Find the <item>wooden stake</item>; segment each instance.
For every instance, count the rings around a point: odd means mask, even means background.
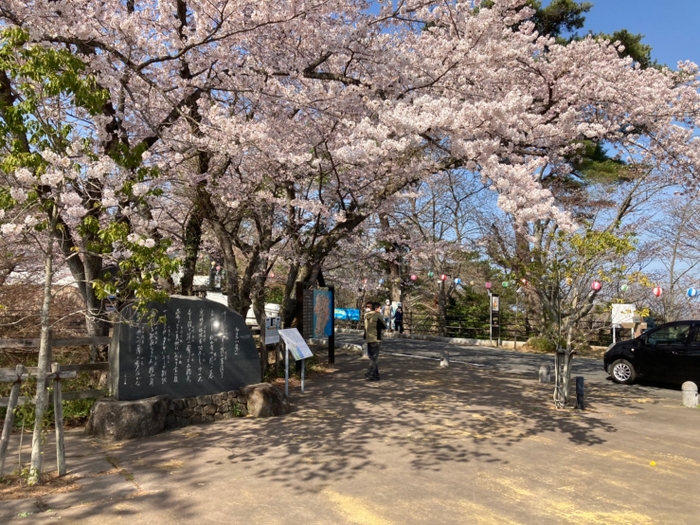
[[[64,434],[62,406],[62,396],[60,372],[60,364],[56,363],[52,363],[52,371],[55,375],[54,380],[54,401],[55,423],[56,445],[57,467],[59,477],[66,474]]]
[[[2,478],[3,474],[6,455],[14,420],[14,410],[17,404],[21,385],[21,376],[25,373],[24,366],[19,363],[16,368],[18,378],[13,384],[8,404],[1,438],[0,439],[0,478]]]

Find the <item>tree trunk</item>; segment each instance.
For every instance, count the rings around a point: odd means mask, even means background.
[[[51,287],[53,275],[53,236],[49,236],[45,256],[45,280],[43,290],[43,299],[40,322],[41,326],[40,347],[38,361],[38,370],[36,378],[37,386],[35,410],[35,420],[32,441],[31,463],[28,484],[35,485],[39,483],[43,460],[43,441],[42,436],[44,416],[47,405],[47,396],[46,379],[50,364],[51,356],[50,315],[52,292]]]
[[[185,227],[184,242],[185,255],[183,260],[182,269],[183,272],[180,283],[180,294],[190,297],[193,293],[194,276],[196,271],[196,265],[198,257],[202,234],[202,228],[204,220],[204,211],[197,201],[195,204],[188,219]]]
[[[445,282],[442,280],[439,286],[438,299],[438,312],[439,330],[441,337],[446,335],[447,320],[446,322],[446,303]]]
[[[296,314],[296,283],[298,279],[300,271],[300,264],[294,261],[290,266],[289,271],[285,285],[285,294],[282,312],[285,328],[290,328],[295,320]]]

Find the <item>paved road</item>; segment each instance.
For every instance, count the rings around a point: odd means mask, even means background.
[[[338,350],[334,372],[310,377],[304,395],[296,384],[289,392],[294,412],[278,418],[238,418],[170,431],[144,439],[109,444],[84,437],[80,431],[69,431],[66,444],[68,474],[75,476],[74,491],[0,502],[0,523],[107,525],[131,524],[156,525],[297,525],[435,525],[652,525],[659,524],[696,525],[700,511],[696,488],[700,462],[700,412],[636,386],[628,388],[606,382],[590,384],[590,404],[586,411],[552,409],[551,385],[488,368],[458,364],[440,370],[436,362],[392,355],[387,352],[440,352],[445,344],[388,340],[380,362],[382,381],[367,383],[362,376],[367,364],[356,351]],[[492,349],[448,346],[467,360],[494,367],[534,357]],[[19,435],[12,436],[8,458],[18,458]],[[46,464],[52,464],[53,444],[50,436]],[[28,458],[30,443],[25,438],[23,458]]]
[[[434,361],[439,361],[444,350],[448,350],[451,363],[458,363],[484,370],[491,370],[507,374],[534,378],[538,377],[539,367],[543,364],[549,364],[553,369],[554,357],[550,355],[527,353],[500,348],[481,346],[467,346],[440,342],[387,337],[382,344],[382,352]],[[572,376],[584,376],[586,384],[604,384],[611,383],[608,374],[604,371],[601,359],[575,357],[572,370]],[[681,400],[681,393],[679,387],[671,385],[663,385],[646,383],[635,387],[635,395],[639,395],[638,389],[649,391],[660,397]],[[346,333],[336,335],[336,343],[347,343],[362,344],[362,335]],[[623,392],[630,388],[623,385],[614,385]]]

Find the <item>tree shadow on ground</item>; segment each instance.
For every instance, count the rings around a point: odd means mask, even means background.
[[[116,453],[135,475],[154,469],[168,457],[190,464],[192,458],[209,450],[204,465],[171,472],[169,481],[195,485],[207,481],[218,468],[235,469],[243,476],[265,479],[299,493],[318,492],[342,479],[353,479],[366,470],[381,471],[393,468],[392,461],[408,462],[412,470],[439,472],[448,463],[509,463],[509,450],[524,440],[557,434],[576,446],[594,447],[606,444],[606,434],[617,432],[615,427],[594,413],[569,410],[555,410],[551,401],[552,386],[462,366],[439,370],[435,363],[391,356],[381,358],[382,382],[365,382],[363,372],[367,362],[354,355],[337,355],[337,372],[309,381],[305,395],[293,390],[290,397],[295,409],[286,416],[264,419],[247,418],[218,424],[181,429],[157,437],[157,446],[129,443]],[[624,400],[615,398],[614,403],[623,404]]]
[[[309,379],[306,394],[292,388],[290,399],[295,410],[286,416],[265,419],[243,418],[179,429],[145,439],[101,446],[103,454],[115,465],[124,470],[124,478],[135,483],[131,495],[124,496],[140,507],[156,506],[177,514],[180,521],[199,519],[194,510],[168,488],[177,486],[177,493],[194,493],[206,486],[208,491],[230,494],[251,479],[299,494],[320,492],[343,480],[354,480],[368,472],[379,473],[393,471],[399,463],[416,473],[439,473],[448,465],[508,464],[512,454],[523,454],[522,443],[549,440],[577,447],[598,447],[606,444],[608,436],[618,429],[596,411],[597,407],[613,407],[628,410],[643,410],[640,399],[659,401],[644,387],[596,383],[587,385],[587,411],[554,410],[552,400],[553,385],[460,364],[439,370],[436,362],[383,355],[380,362],[382,382],[366,382],[363,377],[367,361],[350,352],[338,352],[335,372]],[[98,500],[82,509],[72,509],[73,518],[88,517],[98,509],[107,517],[136,515],[128,504],[112,512],[109,502]]]

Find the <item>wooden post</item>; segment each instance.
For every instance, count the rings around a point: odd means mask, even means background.
[[[584,397],[584,376],[576,376],[576,395],[577,399],[576,404],[576,408],[581,410],[585,410]]]
[[[52,363],[51,369],[54,374],[54,401],[55,423],[56,445],[57,467],[59,477],[66,474],[64,434],[62,406],[62,400],[60,372],[60,364],[56,363]]]
[[[14,410],[17,404],[21,385],[21,376],[25,373],[25,369],[23,365],[20,364],[16,366],[16,370],[18,378],[13,384],[11,391],[3,428],[2,435],[0,439],[0,478],[2,478],[7,450],[14,420]]]
[[[267,373],[268,367],[268,350],[266,341],[266,337],[268,329],[267,324],[267,317],[263,315],[263,325],[261,328],[261,349],[260,353],[261,361],[261,381],[264,381]]]

